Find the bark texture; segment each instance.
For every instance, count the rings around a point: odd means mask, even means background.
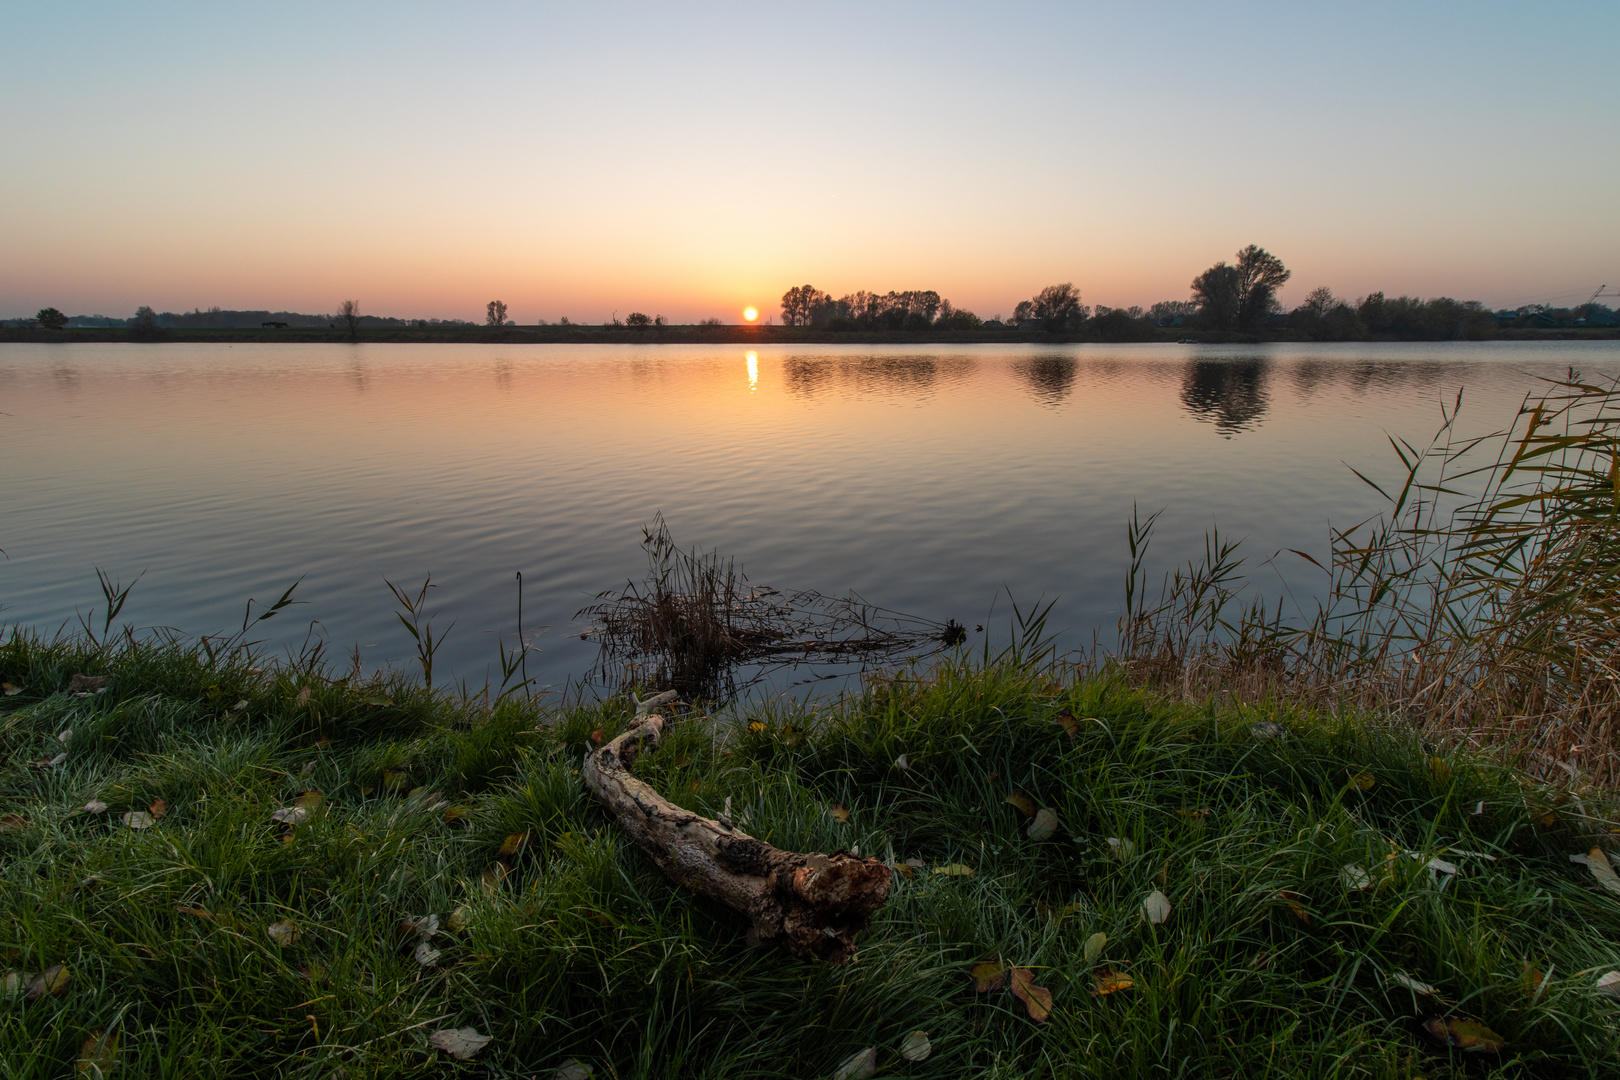
[[[757,941],[776,943],[798,957],[841,963],[853,953],[855,935],[869,926],[872,914],[888,900],[892,870],[878,859],[860,859],[842,852],[831,854],[786,852],[743,833],[725,820],[714,821],[673,805],[630,771],[640,750],[655,748],[666,722],[661,715],[641,715],[625,733],[587,755],[581,771],[587,787],[670,879],[746,915],[752,922],[751,936]]]

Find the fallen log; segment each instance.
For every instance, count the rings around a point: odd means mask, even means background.
[[[670,879],[747,916],[751,921],[750,940],[776,944],[798,957],[840,964],[853,955],[855,935],[869,926],[871,917],[888,899],[892,872],[881,860],[838,854],[785,852],[740,831],[728,819],[712,820],[673,805],[630,771],[640,751],[655,749],[666,721],[660,714],[640,714],[627,731],[587,755],[581,771],[586,786]]]

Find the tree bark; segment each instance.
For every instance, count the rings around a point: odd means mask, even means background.
[[[887,901],[892,876],[890,868],[875,858],[860,859],[842,852],[831,854],[786,852],[745,834],[723,819],[714,821],[673,805],[630,771],[643,744],[655,749],[666,721],[658,714],[640,715],[626,732],[587,755],[581,770],[585,785],[669,878],[750,918],[750,939],[777,944],[797,957],[842,963],[854,953],[854,936],[869,926],[872,914]]]

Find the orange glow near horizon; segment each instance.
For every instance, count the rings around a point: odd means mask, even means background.
[[[743,316],[746,321],[751,323],[756,321],[758,317],[758,312],[756,308],[752,306],[748,306],[743,311]]]

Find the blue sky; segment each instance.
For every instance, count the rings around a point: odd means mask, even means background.
[[[1512,303],[1620,286],[1620,231],[1614,205],[1620,3],[1195,3],[461,4],[5,4],[9,59],[0,72],[0,106],[9,143],[0,182],[0,315],[52,304],[74,312],[226,306],[323,311],[354,295],[373,313],[474,317],[497,296],[520,318],[595,320],[636,307],[677,318],[726,315],[807,281],[829,290],[932,288],[987,316],[1054,281],[1075,281],[1090,302],[1120,305],[1184,298],[1195,273],[1251,241],[1275,251],[1295,272],[1285,300],[1322,283],[1349,297],[1374,289]]]

